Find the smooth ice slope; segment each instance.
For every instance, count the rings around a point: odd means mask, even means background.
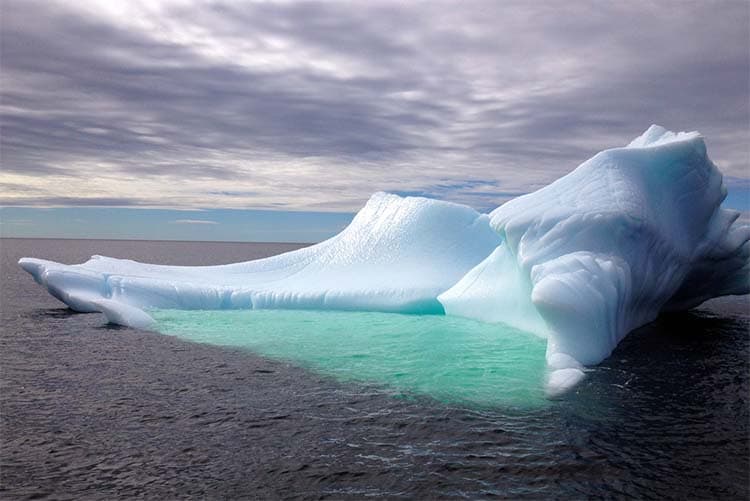
[[[551,371],[549,385],[552,392],[566,388],[582,376],[581,366],[602,362],[629,331],[654,319],[661,311],[693,307],[714,296],[749,293],[748,268],[750,228],[733,225],[740,213],[719,208],[726,195],[721,174],[707,156],[704,141],[698,133],[673,133],[654,125],[626,147],[602,151],[569,174],[539,191],[514,199],[491,213],[491,226],[504,238],[497,250],[439,298],[447,312],[494,322],[500,320],[548,336],[547,359]]]
[[[142,327],[150,322],[143,308],[190,309],[268,309],[279,308],[357,310],[420,313],[443,313],[443,308],[436,298],[479,262],[499,244],[501,237],[489,227],[489,218],[468,207],[434,200],[376,193],[341,234],[319,244],[270,258],[230,265],[201,267],[160,266],[97,256],[83,264],[71,266],[37,259],[23,258],[19,264],[53,295],[78,312],[103,311],[110,322]]]
[[[111,322],[142,327],[152,322],[144,308],[195,309],[326,309],[455,314],[491,322],[503,322],[548,338],[546,359],[551,370],[547,387],[553,393],[567,389],[583,376],[582,366],[602,362],[629,331],[654,319],[661,311],[690,308],[714,296],[749,293],[750,228],[734,225],[739,213],[719,208],[726,194],[720,173],[707,156],[704,141],[698,133],[673,133],[654,125],[627,146],[601,152],[564,177],[537,192],[510,201],[487,216],[459,204],[376,193],[342,233],[318,245],[266,259],[223,266],[201,267],[158,266],[96,256],[84,264],[71,266],[24,257],[19,264],[53,295],[77,311],[102,311]]]

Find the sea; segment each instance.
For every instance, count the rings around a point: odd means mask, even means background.
[[[0,499],[362,499],[376,497],[391,499],[748,499],[750,493],[750,302],[747,296],[715,299],[689,312],[666,315],[628,335],[609,358],[591,370],[575,390],[557,399],[544,398],[538,377],[543,367],[544,342],[506,328],[434,316],[309,312],[155,312],[157,332],[107,325],[102,314],[76,314],[52,297],[16,265],[20,257],[29,256],[73,264],[97,254],[170,265],[207,265],[245,261],[297,249],[303,244],[27,239],[0,239]]]

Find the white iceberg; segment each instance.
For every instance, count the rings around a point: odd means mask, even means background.
[[[148,308],[208,309],[299,308],[455,314],[490,322],[503,322],[547,338],[548,389],[551,395],[568,389],[583,376],[583,366],[602,362],[628,332],[654,319],[661,311],[691,308],[714,296],[749,293],[750,227],[734,225],[739,213],[719,207],[726,194],[721,174],[707,156],[704,141],[698,133],[673,133],[654,125],[626,147],[603,151],[551,185],[505,204],[486,216],[468,207],[424,198],[375,194],[343,232],[320,244],[266,259],[221,266],[199,267],[159,266],[96,256],[82,265],[67,265],[25,257],[18,263],[53,295],[77,311],[102,311],[112,323],[143,327],[150,324]]]
[[[392,194],[376,193],[341,233],[319,244],[265,259],[219,266],[192,267],[151,265],[132,261],[95,256],[85,263],[71,266],[38,259],[24,258],[18,263],[52,294],[75,310],[83,312],[103,311],[111,322],[139,327],[149,325],[148,315],[141,310],[152,308],[175,309],[312,309],[359,310],[411,313],[444,313],[437,297],[489,254],[502,240],[489,226],[489,216],[462,205],[416,197],[402,198]]]

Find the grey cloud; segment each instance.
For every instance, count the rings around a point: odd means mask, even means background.
[[[341,76],[296,65],[281,69],[254,68],[211,59],[188,47],[156,39],[58,4],[26,2],[4,3],[2,21],[2,170],[42,178],[49,175],[92,176],[98,168],[79,164],[108,163],[107,175],[232,180],[278,186],[287,193],[319,190],[322,199],[307,206],[352,207],[374,189],[402,189],[485,206],[554,179],[602,148],[623,145],[654,122],[676,129],[700,129],[709,139],[711,151],[734,176],[748,175],[749,16],[746,2],[601,3],[603,2],[485,2],[400,5],[388,3],[361,4],[304,2],[243,4],[218,2],[169,10],[170,21],[199,26],[220,37],[253,41],[261,52],[273,37],[325,64],[341,60],[363,69]],[[315,174],[288,172],[276,179],[262,161],[313,159],[320,165]],[[435,189],[450,172],[452,183],[479,179],[496,183],[480,194],[459,187]],[[245,183],[234,191],[251,202],[260,190]],[[264,205],[294,207],[294,200],[281,199]],[[127,199],[134,203],[159,204],[156,200]],[[217,152],[233,162],[211,161]],[[337,165],[335,173],[326,173],[329,164]],[[333,177],[346,180],[334,187]]]
[[[0,206],[11,207],[94,207],[100,206],[103,207],[109,206],[116,207],[127,207],[146,206],[151,205],[152,201],[137,198],[119,197],[75,197],[54,196],[50,197],[24,197],[18,198],[0,197]]]
[[[385,88],[393,84],[362,81],[345,82],[291,71],[270,76],[229,66],[219,67],[181,49],[155,43],[146,43],[126,32],[53,11],[47,20],[48,33],[38,33],[27,25],[28,21],[23,15],[18,20],[12,14],[3,19],[3,69],[7,76],[3,99],[6,106],[53,112],[30,116],[6,114],[4,139],[5,163],[17,171],[31,149],[48,151],[47,169],[53,168],[55,159],[74,157],[106,157],[126,163],[128,156],[178,148],[268,150],[293,155],[353,155],[374,151],[389,156],[408,146],[406,136],[384,120],[372,99],[345,99],[364,88]],[[127,128],[130,116],[155,116],[155,136],[138,134]],[[13,82],[17,73],[46,88],[54,81],[60,86],[55,91],[41,92]],[[109,56],[114,48],[141,55],[145,63],[138,60],[123,62]],[[426,123],[417,113],[403,113],[411,123]],[[180,67],[159,67],[161,60],[180,61]],[[84,130],[93,126],[106,130],[107,134],[89,134]],[[55,114],[62,102],[62,117]],[[154,144],[149,137],[156,137],[162,140]]]
[[[210,220],[185,219],[175,220],[170,223],[177,224],[188,224],[209,225],[216,225],[220,223]]]

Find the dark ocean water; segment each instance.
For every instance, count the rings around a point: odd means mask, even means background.
[[[750,311],[747,297],[715,300],[694,311],[665,317],[630,334],[609,359],[592,370],[576,391],[543,407],[479,409],[446,404],[425,397],[401,398],[377,386],[336,380],[288,363],[266,359],[244,350],[193,343],[160,334],[104,325],[101,314],[74,314],[50,296],[15,265],[20,256],[32,256],[77,264],[95,253],[165,264],[199,265],[243,261],[296,248],[287,244],[33,240],[0,240],[1,327],[0,348],[0,498],[110,499],[117,498],[361,498],[375,495],[390,498],[534,498],[747,499],[750,492]]]

